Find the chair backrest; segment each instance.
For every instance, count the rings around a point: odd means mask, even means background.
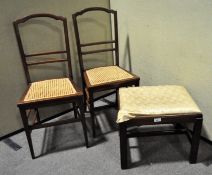
[[[86,8],[80,11],[75,13],[72,15],[74,27],[75,34],[77,47],[78,54],[81,72],[82,76],[85,69],[83,62],[83,56],[85,55],[98,53],[103,52],[115,52],[114,57],[115,55],[115,64],[118,65],[119,65],[119,56],[118,37],[118,32],[117,15],[117,11],[112,10],[101,7],[93,7],[89,8]],[[81,43],[78,23],[78,17],[84,15],[89,12],[93,12],[91,11],[99,11],[107,13],[111,16],[111,19],[114,23],[114,25],[112,25],[114,28],[114,38],[110,40],[104,41],[93,42],[85,43]],[[103,49],[97,49],[93,50],[89,49],[89,51],[83,51],[85,48],[90,46],[107,45],[105,44],[109,44],[113,47],[109,48]]]
[[[56,16],[52,14],[47,14],[44,13],[40,14],[32,14],[25,17],[17,20],[13,22],[15,33],[17,40],[18,45],[22,61],[26,78],[28,84],[32,82],[31,81],[29,70],[29,67],[35,65],[51,63],[62,62],[67,62],[68,64],[68,70],[69,78],[73,79],[71,64],[71,57],[69,43],[68,31],[67,24],[67,19],[64,17],[60,16]],[[20,25],[27,22],[34,18],[50,18],[54,20],[61,21],[62,23],[64,35],[65,44],[65,48],[63,50],[59,50],[55,51],[54,50],[46,52],[34,53],[30,54],[25,52],[22,41],[22,38],[20,34]],[[46,58],[45,60],[41,61],[29,61],[30,59],[28,58],[33,57],[34,57],[50,55],[58,55],[65,54],[66,54],[66,58]]]

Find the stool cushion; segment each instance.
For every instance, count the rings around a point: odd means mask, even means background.
[[[156,115],[175,115],[179,114],[202,113],[192,98],[184,87],[175,85],[164,85],[162,86],[146,86],[138,87],[120,88],[119,93],[119,101],[120,109],[118,113],[117,123],[123,122],[132,119],[132,118],[146,116],[153,117]]]
[[[117,81],[122,80],[133,78],[133,75],[132,75],[126,71],[117,66],[108,66],[104,67],[100,67],[91,69],[86,71],[87,76],[91,85],[96,85],[106,83],[113,82]]]
[[[64,96],[71,95],[76,93],[76,91],[70,80],[67,78],[61,78],[59,79],[54,79],[46,80],[42,81],[34,82],[30,85],[28,92],[27,92],[25,97],[24,100],[26,102],[32,101],[45,99],[50,98],[55,98]]]

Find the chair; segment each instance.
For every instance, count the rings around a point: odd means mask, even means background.
[[[84,96],[87,103],[89,107],[91,117],[92,125],[92,132],[94,137],[96,136],[95,129],[95,125],[94,102],[111,94],[115,92],[116,94],[116,104],[117,102],[117,92],[120,87],[133,86],[139,86],[139,82],[140,78],[137,76],[119,67],[119,56],[118,35],[117,12],[113,10],[100,7],[90,7],[92,8],[87,8],[75,13],[72,15],[75,32],[80,68],[83,84]],[[85,17],[85,16],[89,15],[89,12],[96,12],[98,11],[110,15],[114,21],[114,39],[103,41],[90,42],[82,43],[80,39],[79,25],[79,17],[81,16]],[[90,69],[85,69],[84,60],[84,56],[90,54],[95,54],[101,52],[110,52],[114,53],[115,61],[114,65],[97,67]],[[113,92],[108,93],[94,99],[94,94],[101,91],[105,91],[108,90],[114,90]],[[99,48],[100,45],[110,46],[110,48]],[[92,50],[91,46],[96,48]]]
[[[24,128],[28,142],[32,158],[34,159],[35,157],[31,135],[32,130],[42,128],[71,123],[76,122],[81,122],[85,139],[86,146],[88,147],[88,142],[85,119],[84,115],[83,102],[83,95],[82,91],[77,88],[72,79],[73,79],[71,65],[71,57],[70,53],[68,31],[66,18],[60,16],[56,16],[51,14],[33,14],[17,20],[13,23],[19,49],[27,82],[28,86],[26,90],[21,98],[18,102],[17,105],[19,108]],[[52,51],[36,53],[26,53],[26,50],[23,45],[23,37],[20,28],[20,26],[24,27],[29,21],[31,22],[34,18],[39,19],[40,24],[47,24],[40,21],[45,19],[50,19],[62,27],[64,35],[65,45],[65,49],[58,51]],[[29,68],[35,65],[50,64],[59,63],[57,62],[62,62],[67,63],[68,71],[68,76],[63,78],[48,79],[40,81],[32,82],[30,75],[30,70]],[[49,120],[48,118],[43,120],[40,119],[38,108],[63,104],[68,104],[73,103],[75,118],[68,119],[64,120],[60,120],[52,122],[44,123],[45,121]],[[66,55],[66,58],[47,58],[40,60],[30,61],[30,57],[42,57],[50,55],[60,55],[62,54]],[[34,117],[30,114],[34,112],[35,113]],[[32,124],[30,124],[30,120],[34,120]],[[59,117],[56,114],[55,117]],[[69,110],[65,112],[69,112]]]
[[[190,156],[189,159],[190,163],[196,163],[198,151],[200,137],[203,117],[201,111],[195,103],[192,98],[184,87],[180,86],[172,85],[164,85],[162,86],[150,86],[134,87],[124,88],[120,89],[119,94],[119,102],[120,108],[118,114],[117,122],[119,126],[120,145],[121,167],[122,169],[126,169],[129,167],[128,156],[129,149],[128,148],[128,138],[144,136],[166,135],[173,134],[186,134],[188,137],[191,144]],[[155,125],[159,124],[172,124],[177,126],[172,129],[166,130],[157,130],[145,132],[138,129],[134,130],[136,126]],[[184,126],[187,123],[194,123],[192,138],[189,130]]]

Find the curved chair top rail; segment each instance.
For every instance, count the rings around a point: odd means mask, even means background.
[[[52,14],[44,13],[40,13],[36,14],[32,14],[24,17],[13,22],[15,32],[18,45],[25,73],[28,85],[30,83],[31,83],[28,67],[34,65],[51,63],[60,62],[68,62],[68,65],[69,77],[73,78],[72,74],[71,65],[71,58],[69,45],[68,30],[67,24],[67,20],[65,17],[61,16],[57,16]],[[55,20],[59,20],[62,21],[63,25],[64,34],[65,38],[64,37],[65,43],[65,49],[63,50],[56,51],[52,51],[36,53],[30,53],[26,54],[24,50],[22,42],[21,37],[19,30],[19,24],[23,23],[33,18],[41,18],[39,17],[50,18],[51,18]],[[30,57],[31,57],[47,55],[53,55],[55,54],[65,54],[68,56],[67,57],[63,59],[61,58],[47,58],[46,60],[40,61],[31,61],[25,58]]]
[[[19,19],[15,21],[14,20],[14,24],[18,24],[23,23],[33,18],[42,17],[46,17],[51,18],[57,20],[65,21],[67,19],[65,17],[61,16],[57,16],[52,14],[44,13],[40,13],[36,14],[33,14],[26,16],[23,18]]]
[[[102,7],[88,7],[90,8],[86,8],[73,14],[72,15],[73,22],[74,26],[75,35],[77,46],[78,55],[79,59],[80,66],[82,77],[83,77],[84,68],[83,61],[83,55],[92,54],[103,52],[115,52],[115,59],[116,65],[119,65],[119,57],[118,38],[118,28],[117,15],[117,11],[110,9],[109,9]],[[114,26],[113,24],[114,30],[114,39],[112,39],[108,41],[99,41],[95,42],[81,43],[80,38],[79,30],[78,26],[78,22],[77,17],[91,11],[100,11],[105,12],[112,16],[113,16],[114,20]],[[94,50],[82,51],[82,47],[92,46],[97,45],[104,44],[113,44],[114,42],[114,46],[112,45],[112,48],[100,49]]]
[[[73,14],[75,16],[83,15],[84,13],[92,11],[103,11],[109,13],[114,13],[112,14],[116,13],[116,11],[111,9],[109,9],[102,7],[89,7],[91,8],[86,8],[80,11]]]

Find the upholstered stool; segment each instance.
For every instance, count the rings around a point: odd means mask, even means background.
[[[172,130],[164,131],[154,131],[146,133],[138,132],[140,133],[131,133],[127,128],[134,126],[148,125],[167,124],[175,124],[179,125],[187,123],[194,123],[193,134],[192,133],[191,144],[190,157],[189,159],[190,163],[196,163],[197,157],[202,124],[202,113],[185,88],[181,86],[171,85],[166,85],[162,86],[147,86],[137,87],[121,88],[119,91],[119,109],[118,115],[117,122],[119,126],[120,144],[121,166],[122,170],[128,168],[128,161],[127,157],[128,149],[128,138],[133,137],[152,135],[171,134],[182,133],[187,133],[185,129],[180,128]]]

